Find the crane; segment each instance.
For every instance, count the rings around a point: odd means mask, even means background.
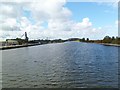
[[[21,38],[25,35],[23,33],[23,36],[22,34],[20,38]]]

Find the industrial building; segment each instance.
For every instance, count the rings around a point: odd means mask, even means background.
[[[6,41],[4,41],[0,42],[0,46],[4,46],[17,45],[27,44],[28,42],[27,32],[24,32],[26,33],[21,36],[25,36],[25,39],[18,38],[14,39],[6,39]]]

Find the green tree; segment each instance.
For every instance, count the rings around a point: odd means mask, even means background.
[[[87,38],[87,42],[89,42],[89,38]]]
[[[116,37],[116,44],[120,44],[120,37]]]
[[[81,41],[84,42],[85,42],[85,38],[82,38]]]
[[[105,36],[103,40],[103,43],[111,43],[112,42],[112,38],[108,36]]]
[[[116,37],[112,36],[112,40],[115,40],[115,38]]]

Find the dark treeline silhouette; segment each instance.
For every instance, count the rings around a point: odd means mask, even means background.
[[[87,42],[92,43],[102,43],[115,44],[120,44],[120,37],[116,37],[112,36],[114,37],[106,36],[101,40],[91,40],[88,38],[81,38],[83,39],[77,38],[71,38],[64,40],[60,39],[50,40],[44,39],[46,40],[40,39],[42,40],[38,39],[40,40],[32,40],[28,42],[30,43],[39,43],[43,44],[52,43],[60,43],[68,41],[77,41],[84,42],[89,43]]]
[[[116,44],[120,44],[120,37],[116,37],[112,36],[114,37],[106,36],[102,39],[104,40],[89,40],[88,42],[101,43]]]
[[[116,39],[114,36],[112,37],[107,36],[103,39],[103,43],[109,43],[116,44],[120,44],[120,37],[116,37]]]
[[[67,40],[57,39],[53,40],[49,40],[45,39],[46,40],[40,39],[42,40],[38,39],[40,40],[32,40],[27,43],[38,43],[42,44],[53,43],[61,43],[66,41]]]
[[[18,41],[19,45],[21,45],[27,43],[27,41],[23,39],[19,38],[15,38],[17,39],[11,39],[14,40]],[[7,41],[7,40],[6,39],[6,41]]]
[[[67,40],[70,41],[77,41],[80,40],[78,41],[83,42],[96,43],[105,43],[116,44],[120,44],[120,37],[116,37],[112,36],[114,37],[106,36],[101,40],[91,40],[88,38],[84,39],[86,38],[78,39],[80,38],[72,38]]]

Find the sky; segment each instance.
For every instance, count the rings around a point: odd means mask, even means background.
[[[106,35],[113,36],[118,36],[118,23],[119,25],[118,16],[118,2],[114,0],[110,2],[98,2],[93,0],[92,2],[88,1],[84,2],[79,1],[79,0],[75,2],[68,0],[70,1],[62,0],[29,0],[25,2],[21,0],[12,0],[11,2],[6,1],[0,2],[0,9],[1,7],[0,14],[0,40],[10,39],[17,38],[25,38],[21,36],[26,32],[27,32],[29,39],[56,39],[81,38],[86,37],[84,38],[97,39],[103,39]]]

